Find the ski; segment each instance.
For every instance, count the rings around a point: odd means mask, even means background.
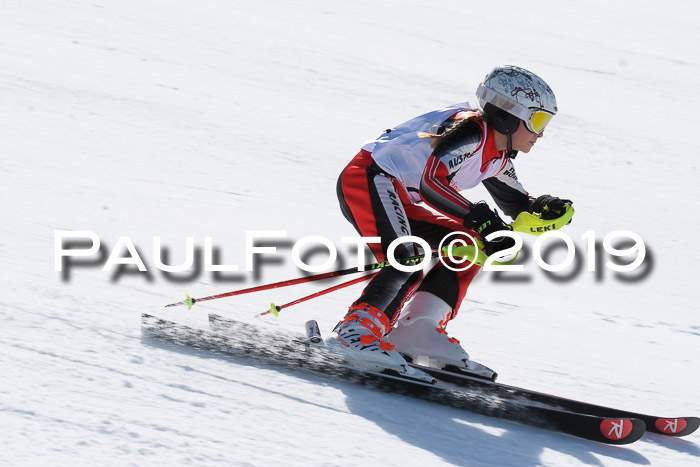
[[[644,421],[646,426],[646,431],[664,435],[677,437],[686,436],[696,431],[700,425],[700,417],[661,417],[592,404],[523,388],[497,383],[493,380],[476,375],[472,375],[456,369],[452,371],[436,369],[416,364],[410,363],[412,367],[423,371],[442,381],[449,382],[461,387],[474,391],[481,391],[496,395],[501,398],[512,399],[524,399],[533,403],[543,404],[558,409],[602,417],[627,418],[635,418]],[[215,330],[224,330],[235,321],[226,319],[216,315],[210,315],[210,327]],[[306,326],[315,326],[315,321],[310,321]]]
[[[390,393],[396,393],[480,414],[528,425],[545,428],[574,436],[607,444],[629,444],[639,439],[645,431],[645,423],[637,418],[595,416],[544,406],[526,401],[473,391],[443,382],[432,384],[402,377],[396,374],[367,372],[350,367],[338,356],[324,350],[323,346],[312,345],[302,336],[290,336],[269,331],[253,325],[210,315],[210,323],[216,332],[194,328],[146,314],[142,316],[142,336],[147,339],[155,339],[180,346],[202,350],[292,371],[304,373],[323,379],[365,386]]]
[[[425,367],[420,365],[410,364],[414,368],[419,369],[441,380],[450,382],[459,386],[478,391],[484,391],[490,394],[496,394],[500,397],[512,399],[523,398],[533,402],[546,404],[564,410],[605,417],[634,418],[645,421],[647,431],[659,434],[678,437],[688,435],[697,430],[700,425],[700,417],[660,417],[612,408],[543,393],[490,381],[455,372]]]

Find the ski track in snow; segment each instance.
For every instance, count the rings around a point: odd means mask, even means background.
[[[111,2],[7,0],[0,21],[0,130],[2,135],[0,255],[2,282],[0,357],[0,465],[393,465],[546,466],[693,465],[700,463],[700,434],[678,439],[648,434],[629,447],[608,446],[431,404],[141,339],[139,314],[146,312],[204,328],[209,311],[289,332],[300,332],[306,319],[315,318],[327,334],[357,294],[359,285],[284,311],[279,319],[252,319],[272,301],[281,304],[320,289],[312,284],[199,304],[190,312],[161,308],[187,294],[197,297],[298,276],[289,258],[289,241],[320,234],[340,244],[340,237],[356,234],[337,209],[334,180],[362,143],[387,128],[429,110],[472,98],[477,84],[493,66],[511,62],[544,76],[556,93],[561,111],[534,150],[515,160],[520,180],[532,194],[550,193],[574,199],[577,213],[567,232],[585,256],[584,232],[595,231],[597,240],[613,230],[631,230],[646,240],[651,267],[644,280],[624,282],[600,264],[597,275],[581,269],[565,282],[548,278],[530,261],[517,281],[478,276],[449,332],[462,341],[473,357],[497,369],[502,382],[619,408],[667,416],[699,415],[699,339],[696,234],[700,224],[689,207],[697,197],[698,163],[692,148],[698,97],[697,7],[682,1],[636,2],[634,8],[600,1],[525,3],[507,0],[477,6],[452,0],[436,5],[413,2],[246,2],[136,1]],[[212,237],[225,262],[242,265],[245,230],[286,230],[285,260],[260,266],[258,274],[193,274],[178,281],[154,268],[152,237],[160,235],[174,265],[185,260],[185,236]],[[63,274],[54,271],[55,230],[90,230],[100,235],[104,257]],[[132,239],[150,272],[101,272],[101,264],[122,235]],[[487,192],[478,189],[467,196],[477,200]]]

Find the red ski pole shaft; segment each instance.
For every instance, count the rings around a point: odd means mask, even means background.
[[[218,299],[228,297],[288,286],[331,278],[354,273],[361,272],[360,268],[354,267],[341,270],[288,280],[278,282],[215,295],[201,298],[191,298],[187,296],[186,300],[166,305],[164,307],[169,307],[185,305],[189,308],[196,302]],[[413,265],[423,260],[426,255],[418,255],[395,261],[403,265]],[[363,270],[374,270],[393,266],[389,261],[384,261],[365,265]],[[436,257],[440,254],[433,251],[432,258]]]
[[[328,288],[295,300],[286,304],[278,306],[272,303],[270,309],[257,315],[260,316],[264,316],[268,314],[273,314],[275,317],[283,309],[335,291],[349,286],[358,283],[366,281],[374,277],[379,271],[372,273]]]
[[[190,309],[195,302],[211,300],[276,288],[320,280],[363,271],[379,269],[392,266],[391,262],[385,261],[365,265],[364,268],[351,268],[310,276],[263,285],[226,293],[200,298],[192,298],[187,295],[185,301],[164,305],[168,307],[185,305]],[[519,214],[515,221],[507,225],[510,230],[538,235],[542,232],[559,229],[569,221],[574,213],[573,206],[568,205],[563,216],[553,220],[542,220],[540,216],[525,212]],[[477,250],[465,253],[473,261],[479,261],[479,265],[483,265],[486,257],[482,251],[483,243],[477,239],[475,247],[468,246]],[[395,261],[402,265],[413,265],[423,260],[427,255],[418,255]],[[437,258],[441,252],[436,251],[432,253],[431,258]]]
[[[187,300],[166,305],[164,307],[170,307],[182,305],[186,305],[190,306],[196,302],[211,300],[239,295],[288,286],[335,277],[357,271],[356,270],[348,272],[337,271],[311,276],[304,277],[267,284],[239,290],[200,298],[191,298],[191,304]]]

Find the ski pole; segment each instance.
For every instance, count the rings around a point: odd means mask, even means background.
[[[368,280],[374,277],[380,271],[375,271],[369,274],[328,288],[301,298],[280,306],[275,305],[275,303],[271,303],[270,309],[256,316],[264,316],[268,314],[273,314],[276,318],[282,309],[309,300],[313,298],[333,292],[349,286],[358,283]],[[467,246],[453,247],[450,256],[446,247],[442,250],[443,255],[447,257],[451,256],[462,257],[467,257],[469,261],[478,266],[482,266],[486,257],[482,254],[480,255],[478,250],[473,245],[465,245]],[[437,252],[434,252],[432,258],[438,256]],[[506,263],[493,262],[496,264],[504,264]]]
[[[271,303],[270,309],[256,316],[264,316],[272,313],[276,318],[282,309],[283,309],[326,294],[336,291],[354,284],[370,280],[379,272],[377,271],[364,276],[347,281],[341,284],[336,285],[315,293],[306,296],[280,306],[275,305],[275,303]]]
[[[285,287],[298,284],[311,282],[354,273],[361,272],[361,268],[355,267],[345,269],[283,281],[253,287],[200,298],[192,298],[187,294],[185,300],[164,306],[169,307],[184,305],[190,310],[193,304],[197,302],[212,300],[277,288]],[[402,265],[412,265],[423,260],[426,255],[418,255],[395,261]],[[364,270],[373,270],[380,269],[392,266],[392,263],[388,261],[383,261],[364,265]],[[432,252],[431,258],[436,258],[440,252]]]
[[[360,268],[355,267],[346,269],[283,281],[215,295],[201,298],[191,298],[188,294],[183,301],[165,305],[169,307],[184,305],[190,310],[193,304],[197,302],[211,300],[299,284],[360,272]],[[565,214],[559,218],[551,220],[542,220],[540,216],[525,212],[520,213],[513,223],[507,224],[510,230],[534,235],[538,235],[551,230],[557,230],[570,221],[574,213],[574,206],[566,205]],[[462,249],[468,253],[457,256],[469,257],[469,261],[481,266],[486,258],[481,249],[483,245],[477,238],[477,246],[458,247],[452,250]],[[396,261],[399,265],[413,265],[423,260],[426,255],[418,255]],[[365,265],[363,270],[371,270],[380,269],[392,266],[391,262],[385,261]],[[441,252],[432,252],[431,258],[439,257]],[[509,264],[495,262],[493,264]]]

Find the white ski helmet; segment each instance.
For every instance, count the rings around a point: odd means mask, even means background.
[[[498,132],[509,135],[516,131],[520,120],[524,122],[527,129],[534,133],[542,133],[545,127],[558,110],[554,93],[544,80],[533,73],[520,67],[506,65],[494,68],[479,85],[476,93],[481,107],[488,120]]]

